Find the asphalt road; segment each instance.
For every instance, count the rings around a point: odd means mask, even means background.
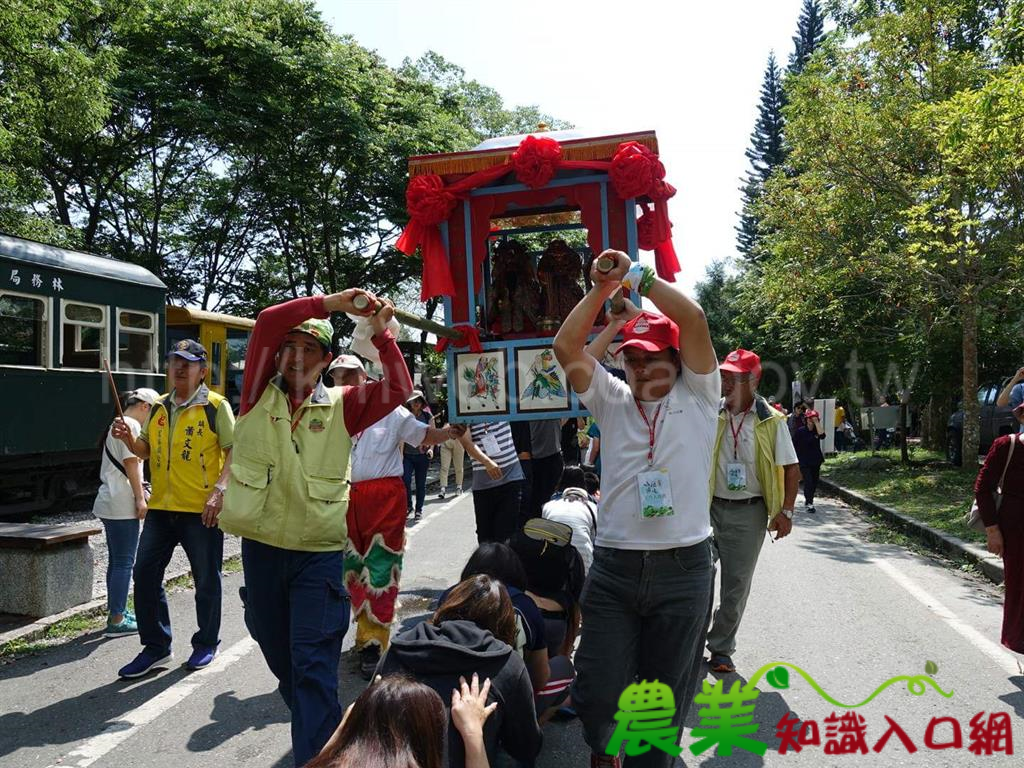
[[[763,666],[781,662],[799,667],[829,696],[842,704],[860,703],[891,677],[925,675],[926,660],[938,665],[931,679],[950,696],[946,698],[926,682],[922,696],[911,695],[905,682],[889,686],[855,713],[865,719],[867,754],[826,754],[827,718],[850,711],[826,701],[796,669],[789,667],[789,686],[779,690],[761,678],[752,718],[759,728],[751,737],[768,745],[763,757],[737,748],[732,755],[690,754],[698,708],[691,709],[682,738],[685,766],[834,765],[926,766],[1021,765],[1021,756],[970,754],[971,720],[977,713],[1007,712],[1011,722],[1014,752],[1024,751],[1024,676],[1014,656],[998,645],[1001,611],[999,590],[940,561],[868,541],[868,525],[842,505],[821,500],[816,517],[798,513],[795,534],[780,543],[765,543],[735,657],[740,675],[724,677],[726,690],[737,680],[742,685]],[[0,768],[87,766],[177,768],[223,766],[283,768],[290,766],[288,716],[257,647],[244,630],[237,593],[242,574],[226,576],[221,654],[210,668],[191,675],[178,665],[136,682],[120,682],[115,671],[139,650],[135,638],[106,640],[94,634],[0,667]],[[468,495],[454,501],[430,501],[423,522],[410,528],[400,614],[406,623],[420,619],[439,592],[454,581],[475,542],[471,499]],[[589,765],[578,722],[547,725],[539,768],[557,768]],[[818,723],[822,745],[780,755],[774,726],[787,711]],[[176,665],[186,659],[194,618],[190,591],[172,595]],[[931,718],[954,718],[962,729],[963,747],[936,751],[925,746],[924,734]],[[364,687],[345,653],[342,660],[341,689],[346,705]],[[880,753],[872,750],[888,727],[886,715],[901,726],[918,750],[910,755],[894,734]],[[947,722],[935,730],[936,742],[951,741],[952,725]]]

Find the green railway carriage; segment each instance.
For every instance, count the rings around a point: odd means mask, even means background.
[[[0,512],[0,516],[48,509],[61,499],[97,485],[101,435],[115,412],[103,360],[108,360],[120,393],[143,386],[166,392],[164,365],[168,336],[200,338],[212,353],[207,384],[236,401],[245,349],[253,320],[166,306],[166,286],[151,272],[137,265],[0,234]]]
[[[100,435],[115,409],[102,363],[108,359],[120,390],[144,386],[164,390],[163,351],[166,286],[150,272],[140,266],[0,234],[0,400],[4,414],[0,421],[0,513],[9,514],[47,508],[60,498],[95,483]]]

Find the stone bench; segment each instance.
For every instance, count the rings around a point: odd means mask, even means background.
[[[89,537],[101,533],[103,529],[98,522],[50,525],[0,523],[0,612],[38,617],[50,616],[92,599],[94,559]]]

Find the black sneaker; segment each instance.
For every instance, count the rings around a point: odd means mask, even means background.
[[[814,505],[807,505],[805,509],[806,512],[811,514],[815,514],[816,513],[816,509]]]
[[[360,673],[365,680],[369,680],[372,678],[380,659],[380,647],[376,645],[369,645],[359,651],[359,661]]]
[[[414,520],[419,522],[422,518],[422,510],[420,509],[415,511]]]

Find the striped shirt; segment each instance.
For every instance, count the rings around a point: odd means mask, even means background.
[[[511,430],[507,422],[492,422],[481,424],[471,424],[470,429],[470,439],[502,469],[503,477],[499,480],[493,480],[489,477],[481,464],[473,458],[472,465],[474,471],[473,480],[473,490],[480,490],[523,479],[524,477],[512,438]],[[487,449],[486,444],[490,442],[489,436],[495,439],[498,449],[497,456]]]

